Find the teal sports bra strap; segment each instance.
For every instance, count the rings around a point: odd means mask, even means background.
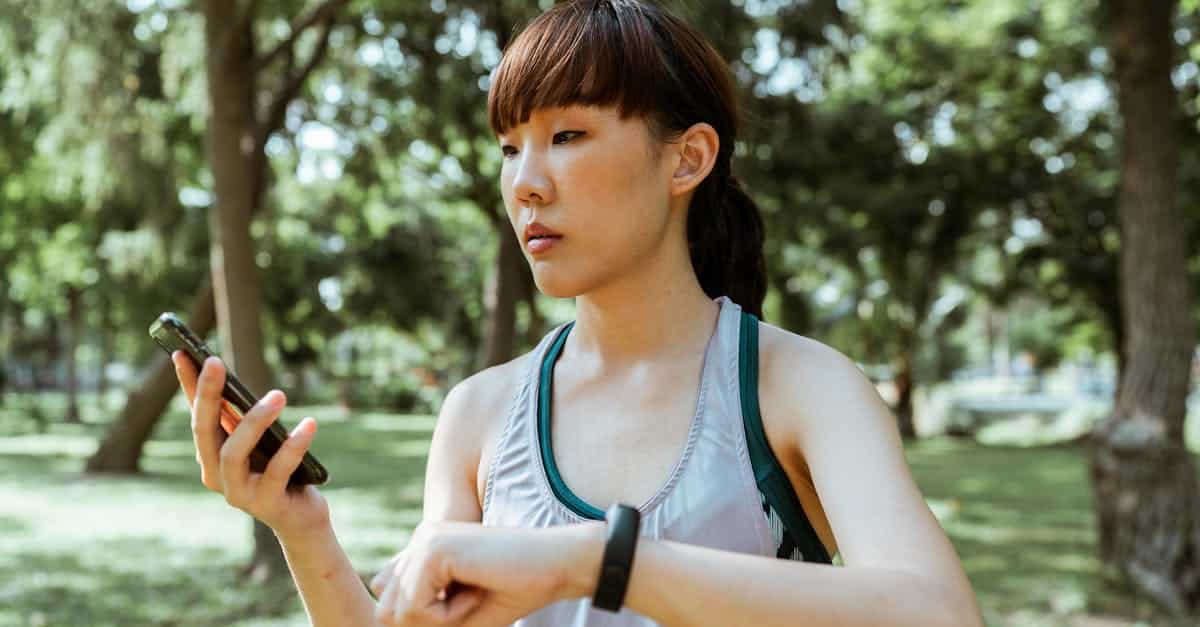
[[[759,410],[758,389],[758,318],[752,314],[743,311],[739,337],[739,376],[740,396],[748,447],[757,485],[771,507],[775,509],[783,523],[785,530],[808,562],[832,563],[829,553],[817,535],[783,469],[773,452],[766,437]]]

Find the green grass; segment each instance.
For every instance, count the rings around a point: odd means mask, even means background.
[[[951,539],[979,597],[989,625],[1050,626],[1100,624],[1108,625],[1157,624],[1164,622],[1147,601],[1135,598],[1126,590],[1101,577],[1095,546],[1096,534],[1086,450],[1078,446],[1052,446],[1031,448],[984,446],[969,440],[931,439],[911,444],[907,451],[910,464],[924,495]],[[1102,618],[1116,622],[1096,622]]]
[[[84,477],[78,473],[107,426],[85,411],[83,425],[50,424],[48,433],[39,433],[19,401],[0,410],[0,485],[0,625],[94,626],[127,625],[304,625],[308,623],[290,581],[275,587],[237,585],[237,571],[251,551],[251,519],[200,486],[186,414],[177,399],[144,452],[142,477]],[[284,421],[291,426],[303,415],[315,415],[322,425],[313,451],[330,468],[332,483],[326,490],[339,536],[360,573],[372,574],[408,541],[408,534],[419,520],[424,468],[433,417],[358,413],[351,420],[336,408],[292,408]]]
[[[78,473],[106,427],[99,411],[85,410],[83,425],[49,424],[44,434],[28,416],[28,398],[9,398],[0,411],[0,625],[123,625],[252,626],[308,624],[290,581],[271,587],[236,584],[236,574],[251,549],[250,520],[199,485],[186,414],[178,398],[146,449],[141,477],[82,477]],[[987,447],[968,441],[937,439],[911,444],[907,454],[921,488],[961,556],[991,626],[1037,626],[1158,624],[1151,606],[1101,581],[1094,549],[1095,535],[1085,451],[1075,447]],[[421,486],[433,417],[371,413],[347,415],[333,407],[291,408],[284,420],[290,427],[303,415],[315,415],[322,424],[313,451],[331,469],[332,483],[322,491],[329,497],[338,534],[360,573],[370,576],[405,544],[420,515]],[[61,415],[53,397],[49,396],[46,415]]]

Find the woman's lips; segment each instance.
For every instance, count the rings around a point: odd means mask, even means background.
[[[562,236],[542,236],[531,238],[527,243],[527,248],[532,255],[544,253],[551,249]]]

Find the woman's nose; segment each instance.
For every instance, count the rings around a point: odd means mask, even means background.
[[[518,167],[513,179],[513,192],[516,199],[523,203],[550,204],[553,200],[553,186],[543,160],[538,155],[532,155],[528,153],[519,157]]]

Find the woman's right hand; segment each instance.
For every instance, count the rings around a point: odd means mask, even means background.
[[[251,471],[249,456],[256,443],[286,405],[285,395],[279,390],[270,391],[241,419],[221,396],[225,380],[225,368],[219,358],[209,357],[198,376],[191,360],[180,350],[171,354],[177,376],[188,399],[197,460],[201,467],[201,482],[209,489],[224,495],[228,504],[253,516],[270,527],[281,537],[304,534],[330,522],[327,501],[312,484],[299,489],[287,489],[287,482],[309,448],[317,425],[313,418],[307,417],[298,424],[261,473]]]

